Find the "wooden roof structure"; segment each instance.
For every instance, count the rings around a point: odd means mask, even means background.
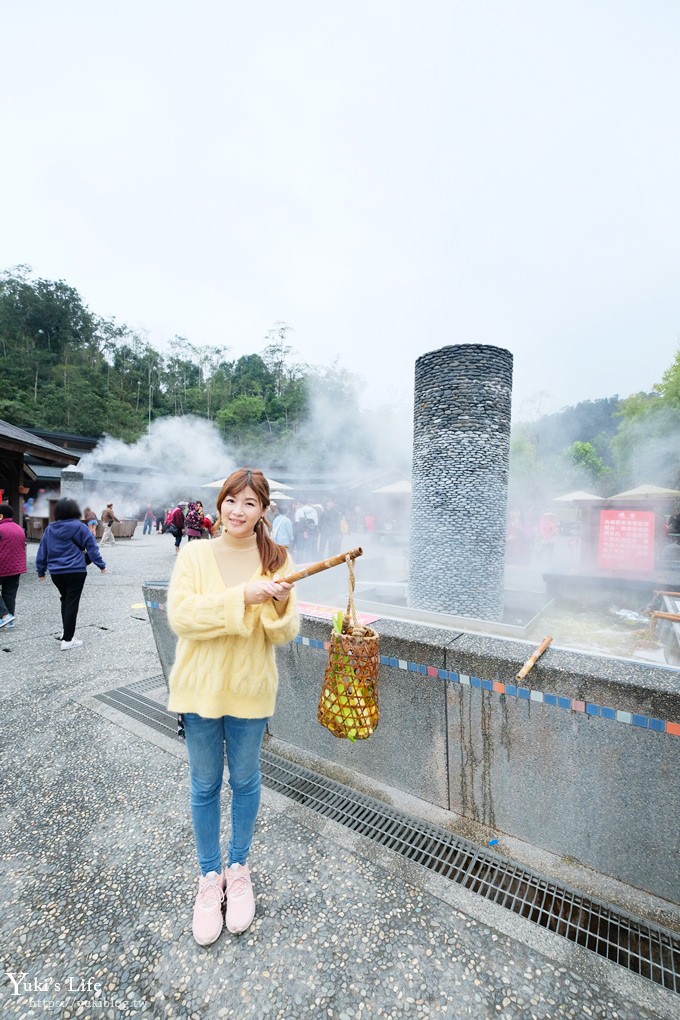
[[[25,456],[31,456],[45,462],[63,467],[78,464],[81,454],[57,446],[5,421],[0,420],[0,488],[3,500],[11,504],[15,513],[15,520],[21,522],[21,490],[27,489],[26,483],[35,477],[33,470],[25,462]]]

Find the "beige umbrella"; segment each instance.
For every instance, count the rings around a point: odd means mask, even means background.
[[[280,501],[292,501],[294,498],[282,492],[274,491],[270,493],[270,499],[275,502]]]
[[[267,480],[271,489],[274,489],[279,491],[284,490],[288,491],[292,490],[293,486],[291,486],[271,478],[272,477],[267,477]]]
[[[555,498],[554,501],[559,502],[583,502],[601,500],[602,497],[580,490],[578,490]]]
[[[651,484],[641,484],[635,488],[610,496],[610,500],[651,500],[668,499],[680,497],[680,490],[661,487]]]
[[[271,489],[282,490],[289,490],[293,487],[270,478],[266,478]],[[221,489],[225,481],[227,476],[223,478],[206,483],[200,486],[206,488]]]
[[[374,493],[391,494],[410,494],[412,490],[411,482],[407,480],[402,480],[373,490]]]

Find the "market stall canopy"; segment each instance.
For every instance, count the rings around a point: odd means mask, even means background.
[[[270,491],[270,499],[275,502],[280,501],[292,501],[294,498],[280,491]]]
[[[270,478],[266,478],[271,489],[282,490],[289,490],[293,487]],[[221,489],[228,475],[222,478],[204,484],[200,487],[205,488]]]
[[[641,484],[635,488],[610,496],[610,500],[643,500],[666,499],[680,497],[680,490],[661,487],[651,484]]]
[[[278,491],[284,490],[288,491],[292,490],[293,486],[286,484],[266,476],[270,489],[274,489]]]
[[[554,501],[561,502],[584,502],[601,500],[603,497],[583,491],[578,490],[555,498]]]
[[[373,490],[374,493],[393,494],[410,494],[412,490],[411,482],[407,480],[402,480],[388,485],[377,488]]]

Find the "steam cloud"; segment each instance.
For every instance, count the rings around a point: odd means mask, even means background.
[[[234,458],[214,425],[207,420],[191,416],[178,418],[163,418],[152,423],[149,433],[132,445],[107,436],[91,453],[84,454],[77,467],[84,476],[83,506],[88,505],[98,513],[109,502],[113,502],[118,517],[136,517],[141,506],[150,503],[166,507],[182,499],[202,498],[207,512],[213,512],[217,490],[200,488],[206,483],[227,476],[236,465]]]

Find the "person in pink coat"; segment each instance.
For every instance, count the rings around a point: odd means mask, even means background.
[[[27,572],[26,547],[26,537],[24,529],[13,521],[13,510],[10,504],[4,502],[0,504],[0,628],[7,627],[11,629],[14,627],[16,598],[21,575]]]

